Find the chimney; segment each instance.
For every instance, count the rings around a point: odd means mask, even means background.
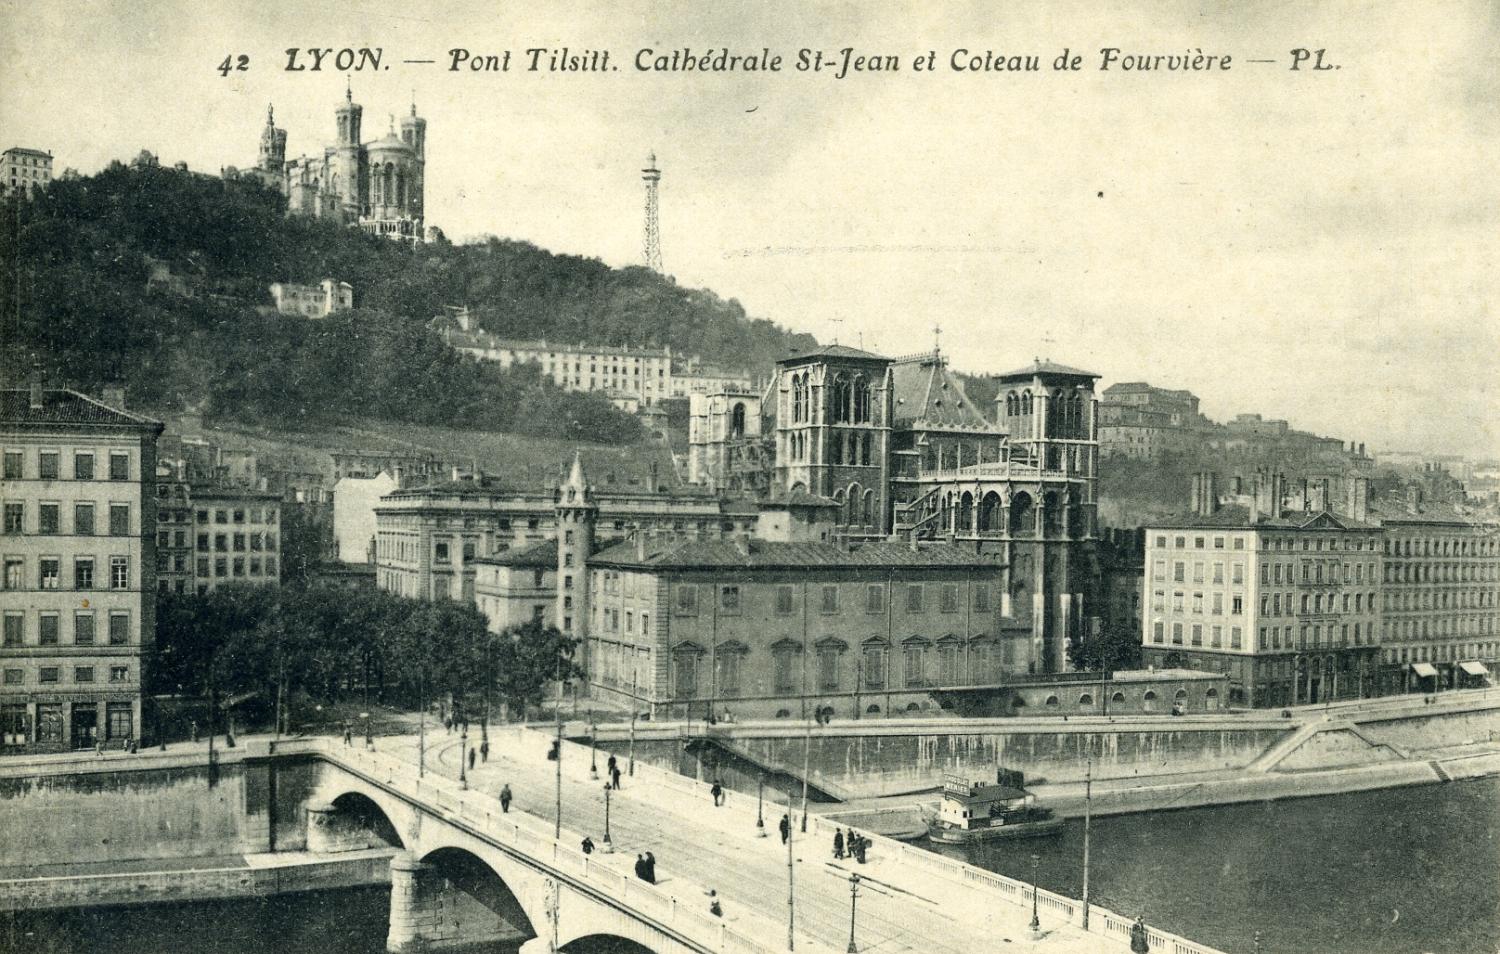
[[[1203,516],[1211,516],[1217,512],[1219,503],[1218,498],[1218,476],[1216,472],[1207,472],[1204,476],[1205,483],[1204,494],[1204,507]]]
[[[1202,505],[1203,475],[1200,473],[1193,473],[1190,495],[1190,509],[1192,513],[1196,515],[1201,514],[1202,510]]]
[[[659,481],[658,464],[655,459],[649,462],[646,488],[648,492],[654,494],[658,492]]]
[[[1366,445],[1364,442],[1360,442],[1358,446],[1358,452],[1360,457],[1362,458],[1366,456]]]
[[[1406,489],[1406,506],[1409,513],[1416,514],[1420,512],[1422,500],[1422,493],[1421,488],[1415,485],[1408,485]]]
[[[1348,503],[1347,507],[1349,516],[1358,521],[1365,522],[1368,518],[1368,506],[1369,478],[1361,476],[1350,477],[1347,485],[1348,497]]]
[[[644,561],[646,553],[646,539],[644,530],[636,529],[633,534],[635,544],[636,556],[638,560]]]

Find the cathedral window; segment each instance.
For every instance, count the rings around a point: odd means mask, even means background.
[[[832,422],[837,423],[846,423],[850,421],[850,381],[846,374],[840,373],[834,377],[831,395]]]
[[[857,423],[871,423],[871,402],[870,385],[864,375],[856,375],[853,384],[853,420]]]

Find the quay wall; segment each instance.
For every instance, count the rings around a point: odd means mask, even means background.
[[[86,863],[230,855],[271,850],[297,850],[305,847],[305,802],[317,783],[318,763],[311,760],[255,758],[254,753],[233,750],[211,770],[203,752],[116,754],[101,758],[93,755],[62,761],[53,756],[43,763],[21,758],[0,760],[0,832],[5,836],[0,865],[9,868],[65,862]]]

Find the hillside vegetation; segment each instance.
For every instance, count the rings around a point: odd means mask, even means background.
[[[124,382],[134,404],[165,409],[200,406],[211,416],[299,427],[356,419],[471,428],[623,444],[639,439],[639,425],[598,395],[561,392],[529,366],[506,371],[461,358],[426,330],[426,321],[448,304],[467,303],[495,333],[557,340],[665,346],[731,366],[761,367],[810,338],[791,335],[770,322],[748,319],[738,303],[677,285],[643,268],[613,269],[596,260],[550,254],[527,243],[494,239],[458,247],[446,242],[412,248],[329,223],[284,215],[283,197],[250,181],[228,181],[169,168],[115,165],[95,176],[55,182],[30,201],[10,200],[1,245],[8,375],[19,378],[34,353],[54,382],[90,389],[107,382]],[[315,283],[328,276],[354,285],[356,310],[316,321],[265,313],[272,281]],[[146,292],[150,258],[164,263],[193,286],[193,297]],[[21,280],[21,313],[13,314],[18,256]]]

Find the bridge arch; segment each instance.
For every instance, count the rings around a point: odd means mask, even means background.
[[[616,935],[604,934],[593,934],[580,937],[560,946],[559,950],[564,954],[656,954],[653,949],[635,940]]]
[[[334,811],[334,817],[343,823],[353,825],[369,833],[373,838],[390,847],[405,848],[404,843],[390,817],[378,803],[363,793],[351,791],[338,796],[330,803]]]

